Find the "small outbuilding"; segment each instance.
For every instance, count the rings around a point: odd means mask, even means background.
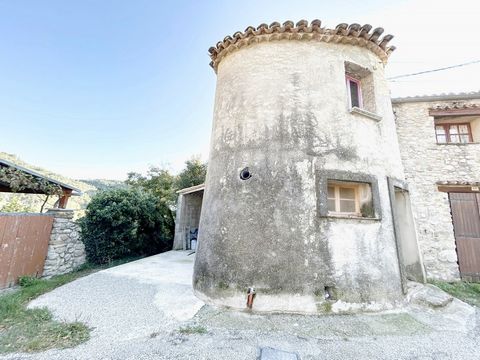
[[[176,191],[178,195],[175,228],[175,234],[173,248],[175,250],[195,250],[197,246],[199,225],[205,184],[201,184]]]

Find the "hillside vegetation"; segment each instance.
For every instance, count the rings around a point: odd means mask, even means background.
[[[68,208],[76,211],[77,218],[83,215],[84,210],[94,194],[100,190],[105,190],[111,188],[121,188],[126,186],[124,182],[115,180],[94,179],[90,180],[75,180],[52,172],[42,168],[25,162],[13,154],[0,152],[0,158],[32,170],[56,180],[60,181],[77,188],[82,191],[82,196],[72,196],[68,203]],[[22,194],[0,193],[0,212],[39,212],[41,205],[45,199],[45,195],[29,194]],[[57,199],[56,197],[51,197],[44,208],[52,207]]]

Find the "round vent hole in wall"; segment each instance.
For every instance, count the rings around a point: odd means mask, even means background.
[[[248,167],[247,167],[243,169],[242,169],[240,173],[240,179],[243,180],[249,180],[247,179],[251,178],[252,174],[250,172]]]

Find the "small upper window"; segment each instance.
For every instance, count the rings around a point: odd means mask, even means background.
[[[327,188],[328,192],[328,213],[331,215],[366,217],[374,217],[371,187],[369,183],[346,182],[342,181],[330,181],[329,179]]]
[[[361,84],[359,80],[347,75],[346,77],[347,87],[349,99],[349,104],[350,108],[356,107],[361,108],[363,107],[362,100]]]
[[[350,62],[345,62],[345,76],[349,110],[354,111],[360,109],[360,113],[365,114],[365,112],[376,114],[376,107],[375,90],[373,73],[370,69]]]
[[[472,135],[470,125],[469,123],[448,124],[439,124],[435,125],[435,130],[437,143],[467,143],[472,142]]]

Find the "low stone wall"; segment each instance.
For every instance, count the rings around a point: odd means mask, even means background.
[[[83,243],[80,238],[80,228],[73,220],[73,210],[57,209],[49,209],[46,213],[54,217],[53,225],[50,238],[48,250],[43,272],[43,277],[49,277],[62,274],[69,273],[77,267],[85,263],[85,248]]]

